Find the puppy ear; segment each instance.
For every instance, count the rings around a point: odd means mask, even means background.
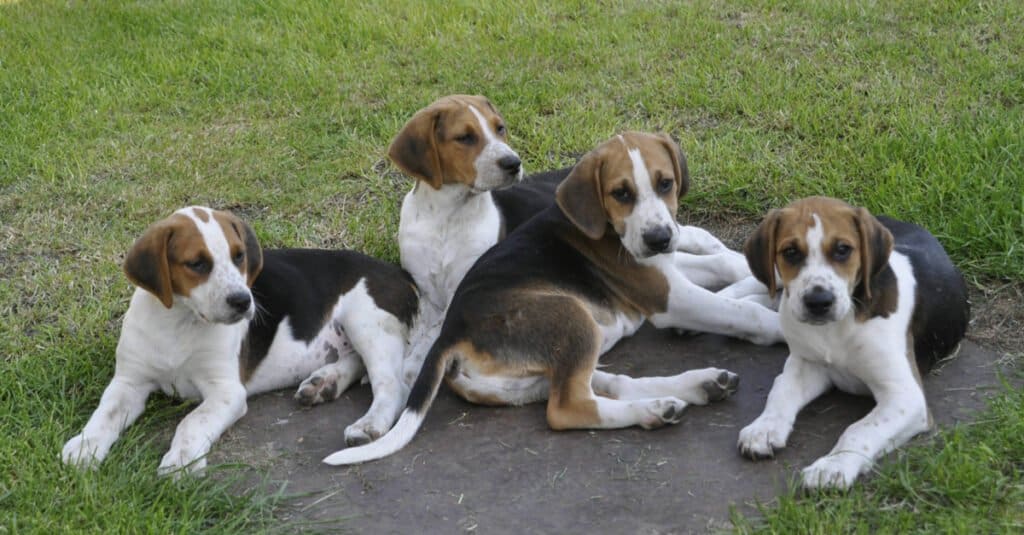
[[[569,220],[588,237],[594,240],[602,239],[607,226],[607,218],[602,201],[600,175],[603,159],[595,150],[586,154],[572,169],[556,189],[556,203]]]
[[[240,218],[234,215],[229,213],[233,225],[237,225],[236,231],[238,231],[245,247],[246,253],[246,269],[247,285],[251,287],[259,274],[262,270],[263,266],[263,260],[262,249],[258,239],[252,228]]]
[[[431,106],[416,113],[406,124],[393,140],[388,149],[388,156],[403,172],[425,182],[435,189],[440,189],[443,182],[440,156],[438,151],[437,128],[443,111],[435,106]]]
[[[681,199],[688,191],[690,182],[686,157],[679,146],[669,135],[663,133],[658,135],[661,141],[670,155],[673,164],[676,181],[677,199]]]
[[[747,261],[752,273],[757,279],[768,287],[769,295],[774,298],[777,292],[775,269],[776,259],[776,235],[782,211],[774,208],[767,214],[753,234],[747,239],[744,245],[744,251]]]
[[[865,302],[871,301],[871,289],[872,279],[888,265],[888,261],[894,245],[894,239],[890,231],[886,228],[866,209],[859,207],[854,210],[854,215],[860,236],[860,254],[862,277],[859,285],[855,291],[856,295]]]
[[[126,256],[123,268],[126,275],[132,283],[156,296],[166,308],[171,308],[173,301],[173,290],[170,275],[169,261],[167,255],[168,245],[174,230],[174,225],[165,220],[150,226],[134,244]]]

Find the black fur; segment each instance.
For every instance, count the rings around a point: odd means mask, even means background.
[[[300,249],[263,250],[263,269],[251,288],[257,307],[256,317],[250,323],[248,332],[241,349],[240,360],[242,370],[254,370],[265,357],[281,321],[288,316],[293,338],[310,343],[330,319],[331,310],[340,296],[353,288],[362,278],[366,278],[368,292],[380,308],[394,315],[406,325],[410,325],[418,307],[416,289],[410,276],[401,268],[353,251]]]
[[[558,185],[571,171],[572,167],[567,167],[562,169],[541,173],[527,177],[522,182],[511,187],[492,192],[492,197],[502,215],[503,230],[502,236],[512,232],[535,215],[554,204],[555,192]]]
[[[916,303],[911,322],[911,330],[914,340],[914,350],[918,365],[922,372],[926,371],[937,361],[952,352],[964,337],[969,318],[970,308],[965,281],[937,239],[922,227],[879,215],[878,220],[892,233],[895,240],[894,250],[905,255],[909,258],[916,281]]]

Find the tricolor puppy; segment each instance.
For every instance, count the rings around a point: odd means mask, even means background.
[[[410,336],[410,347],[405,365],[405,380],[411,385],[422,365],[422,361],[440,331],[446,309],[461,279],[482,254],[531,217],[555,204],[555,188],[570,173],[572,167],[540,173],[524,179],[520,158],[509,146],[504,119],[489,100],[481,96],[451,95],[440,99],[413,115],[388,148],[389,159],[417,182],[403,200],[398,237],[402,266],[411,274],[421,293],[419,308]],[[671,239],[676,267],[691,281],[705,288],[718,289],[751,276],[743,255],[730,250],[709,232],[696,227],[679,226],[674,233],[662,227],[649,237],[655,245],[667,247]],[[728,295],[755,300],[765,295],[764,285],[730,287]]]
[[[517,405],[547,399],[547,419],[552,429],[655,427],[678,422],[687,404],[702,404],[727,397],[737,386],[736,375],[713,367],[666,377],[636,379],[595,370],[599,355],[649,319],[654,325],[723,333],[764,342],[782,340],[776,312],[751,302],[725,299],[690,282],[675,267],[672,253],[679,233],[675,218],[680,195],[686,191],[688,177],[681,151],[668,136],[628,133],[611,139],[586,155],[557,189],[556,204],[528,221],[481,257],[458,287],[439,337],[432,347],[411,392],[408,405],[393,429],[374,444],[339,451],[324,460],[330,464],[350,464],[380,458],[398,450],[412,439],[444,379],[462,398],[480,404]]]
[[[520,183],[524,174],[518,154],[509,145],[505,121],[491,102],[483,96],[452,95],[441,98],[415,114],[395,137],[388,150],[389,157],[402,171],[417,180],[414,187],[405,197],[401,209],[398,239],[402,267],[409,272],[420,290],[420,307],[412,333],[406,379],[409,384],[415,379],[426,351],[437,335],[446,309],[457,286],[474,262],[509,231],[553,203],[555,186],[568,173],[568,169],[539,175],[516,187],[496,191]]]
[[[294,249],[262,251],[251,228],[231,213],[190,206],[149,227],[129,251],[124,264],[125,273],[137,287],[124,320],[117,349],[114,377],[82,432],[66,443],[61,454],[65,463],[88,466],[101,462],[122,431],[142,413],[148,395],[158,388],[168,394],[203,400],[201,404],[181,421],[159,468],[161,474],[187,467],[189,471],[201,470],[206,464],[204,457],[220,435],[246,412],[246,396],[303,383],[296,396],[308,404],[332,400],[367,372],[375,397],[368,413],[344,431],[348,444],[369,442],[390,428],[404,404],[408,390],[400,379],[407,332],[418,300],[413,283],[401,269],[354,252]]]
[[[775,293],[777,276],[784,287],[779,313],[790,355],[781,374],[776,378],[763,413],[740,432],[738,446],[744,455],[754,458],[773,456],[774,450],[784,447],[799,410],[833,386],[847,392],[873,396],[878,404],[867,416],[847,428],[832,451],[802,471],[804,486],[848,488],[860,474],[871,468],[874,460],[932,425],[921,382],[921,371],[952,352],[964,336],[969,314],[965,282],[937,240],[922,227],[884,217],[873,217],[868,211],[831,198],[811,197],[769,213],[745,247],[752,272]]]

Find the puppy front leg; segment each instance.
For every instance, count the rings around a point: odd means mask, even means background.
[[[894,380],[887,383],[883,389],[875,394],[877,405],[869,414],[846,429],[831,452],[813,463],[802,471],[803,485],[809,488],[827,487],[848,488],[860,474],[869,470],[877,458],[900,446],[917,434],[930,428],[925,395],[915,380],[910,374],[900,380]]]
[[[239,381],[224,380],[207,382],[197,385],[203,397],[202,403],[179,423],[169,449],[163,458],[158,468],[158,474],[163,475],[177,472],[183,469],[190,473],[200,473],[206,466],[205,456],[224,431],[245,414],[247,409],[245,389]]]
[[[718,290],[751,276],[748,264],[744,256],[736,252],[727,250],[724,252],[702,255],[677,252],[673,254],[673,262],[676,268],[687,278],[700,287],[712,290]]]
[[[826,367],[792,355],[786,360],[782,374],[777,376],[769,393],[765,408],[761,415],[753,422],[741,430],[738,440],[738,448],[743,455],[752,459],[772,457],[776,449],[784,448],[798,412],[810,402],[825,392],[831,386]]]
[[[70,439],[63,447],[61,456],[64,463],[84,468],[95,467],[105,458],[113,444],[118,438],[122,431],[134,422],[144,410],[146,400],[154,388],[153,383],[136,381],[124,376],[115,376],[102,395],[100,402],[81,433]]]
[[[733,252],[712,234],[706,230],[695,226],[677,225],[678,232],[675,250],[682,253],[688,253],[698,255],[707,255],[728,252]]]
[[[741,338],[760,345],[770,345],[784,340],[779,321],[778,313],[752,301],[726,298],[698,286],[669,266],[662,270],[669,282],[669,293],[667,311],[650,315],[649,320],[657,328],[673,328],[720,334]]]

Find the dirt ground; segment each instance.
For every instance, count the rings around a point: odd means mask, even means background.
[[[753,462],[740,457],[735,448],[738,431],[760,413],[773,379],[780,371],[787,353],[784,345],[764,348],[714,335],[681,336],[647,327],[618,345],[601,360],[609,371],[637,376],[666,375],[708,366],[723,367],[741,375],[740,390],[730,399],[704,407],[690,407],[680,424],[654,431],[639,430],[553,432],[546,427],[543,404],[508,409],[481,407],[462,401],[444,387],[413,443],[390,458],[356,467],[336,468],[319,463],[322,458],[344,445],[343,428],[363,414],[370,402],[369,386],[357,386],[332,403],[311,409],[300,408],[287,391],[250,399],[249,412],[214,448],[213,462],[247,462],[276,482],[287,482],[286,492],[300,495],[289,502],[287,515],[299,522],[329,521],[329,526],[365,533],[701,533],[727,526],[731,508],[756,516],[756,503],[766,503],[783,490],[801,468],[829,451],[844,428],[870,411],[872,400],[831,392],[802,411],[787,447],[771,460]],[[989,394],[998,390],[1000,371],[1012,367],[1021,349],[1014,338],[1024,324],[1021,285],[994,285],[985,291],[973,291],[974,319],[962,351],[925,378],[927,397],[939,427],[970,419]],[[734,247],[753,224],[723,226],[714,221],[700,221]]]

